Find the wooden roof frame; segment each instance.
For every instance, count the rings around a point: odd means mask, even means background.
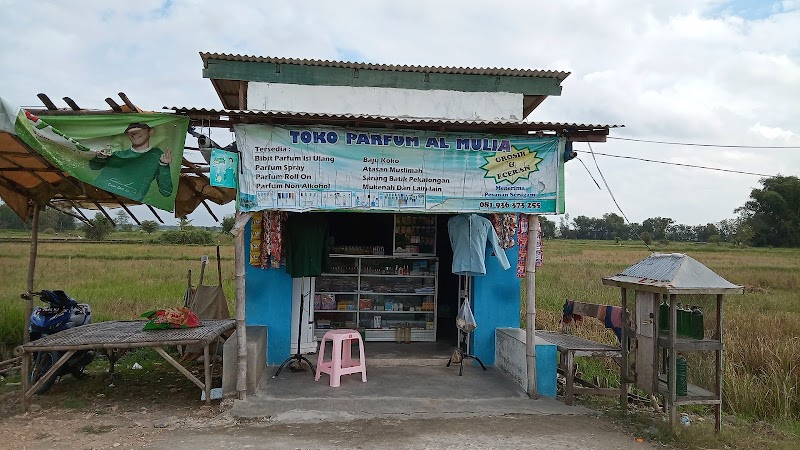
[[[112,224],[116,225],[106,208],[123,208],[137,224],[141,223],[128,207],[143,204],[138,201],[132,200],[96,187],[75,178],[68,174],[31,148],[18,137],[11,134],[3,133],[2,139],[6,141],[6,146],[0,149],[0,190],[15,198],[10,202],[6,201],[23,220],[31,219],[34,204],[40,207],[48,206],[72,216],[88,224],[88,219],[80,209],[98,209]],[[103,115],[134,112],[145,113],[135,106],[125,94],[120,91],[119,96],[123,104],[119,105],[111,97],[104,99],[113,109],[100,111],[82,109],[70,97],[63,97],[69,108],[57,108],[54,102],[44,93],[37,94],[47,109],[27,109],[25,110],[39,116],[58,115]],[[179,189],[189,189],[193,194],[203,198],[200,202],[214,219],[219,221],[205,201],[209,199],[217,203],[225,199],[217,192],[208,192],[204,189],[198,189],[194,183],[183,182],[183,177],[188,176],[205,178],[209,168],[190,162],[184,158],[182,164]],[[154,217],[161,223],[165,223],[154,208],[147,204]],[[36,182],[21,182],[20,175],[27,175]],[[21,203],[21,198],[27,199],[27,206]]]

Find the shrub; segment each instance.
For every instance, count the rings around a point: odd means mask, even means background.
[[[149,220],[145,220],[141,222],[140,229],[148,234],[150,234],[156,231],[158,231],[159,227],[159,225],[157,222]]]
[[[87,224],[83,228],[84,233],[87,238],[91,240],[101,241],[107,239],[113,229],[113,225],[106,217],[99,213],[97,213],[93,219],[89,219]]]
[[[214,244],[216,241],[216,235],[210,231],[194,228],[183,230],[175,230],[165,231],[153,241],[160,244],[183,245],[190,245],[188,244],[205,245]]]

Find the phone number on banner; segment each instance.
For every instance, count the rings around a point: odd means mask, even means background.
[[[491,209],[527,209],[538,210],[542,208],[541,202],[532,202],[510,201],[481,201],[479,204],[480,208]]]

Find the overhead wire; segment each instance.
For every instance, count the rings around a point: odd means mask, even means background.
[[[642,161],[647,162],[687,167],[727,172],[765,177],[775,177],[776,175],[765,174],[752,172],[740,171],[729,169],[718,168],[706,166],[693,165],[689,164],[670,162],[627,156],[607,154],[598,152],[593,152],[592,155],[597,155]]]
[[[689,146],[711,147],[720,148],[734,148],[757,149],[800,149],[800,146],[766,146],[744,145],[733,145],[713,144],[691,143],[678,142],[649,140],[629,138],[607,136],[607,139],[611,139],[628,141],[659,144]]]
[[[578,159],[586,170],[589,175],[594,182],[596,186],[597,186],[599,190],[603,190],[602,189],[599,185],[599,184],[595,179],[588,168],[582,160],[578,157],[575,158]]]
[[[587,142],[589,149],[594,161],[599,174],[609,194],[617,208],[630,227],[631,223],[618,203],[605,178],[600,168],[596,158],[590,142]],[[648,250],[652,252],[652,250],[649,246],[645,240],[638,236],[647,248]]]

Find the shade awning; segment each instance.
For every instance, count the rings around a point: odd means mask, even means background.
[[[31,216],[34,203],[42,206],[47,205],[62,210],[115,208],[142,204],[141,202],[112,193],[75,178],[32,148],[22,140],[15,129],[15,118],[17,109],[0,98],[0,197],[18,216],[24,220]],[[208,177],[199,171],[195,164],[183,160],[175,203],[175,217],[182,217],[190,213],[206,200],[219,204],[225,204],[235,199],[235,189],[220,188],[212,186]],[[70,114],[86,116],[106,114],[113,114],[117,111],[97,111],[88,113],[84,110],[72,111],[57,110],[58,114]],[[49,111],[35,111],[40,113]]]

